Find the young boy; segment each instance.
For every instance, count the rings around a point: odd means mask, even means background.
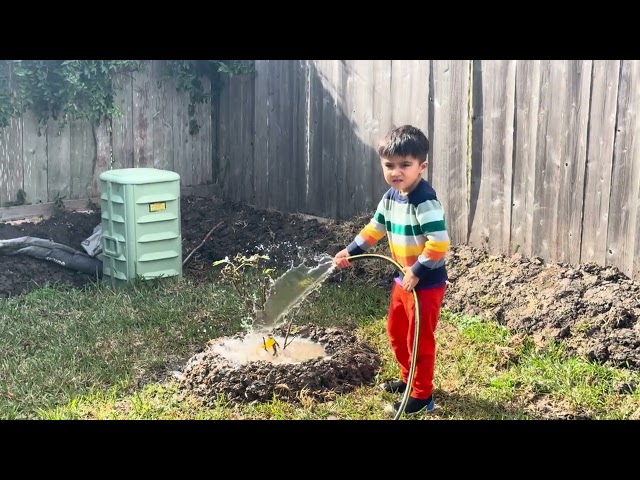
[[[434,335],[446,287],[447,275],[444,257],[450,245],[442,206],[433,188],[422,176],[428,164],[429,141],[421,130],[409,125],[391,129],[377,149],[385,180],[391,187],[383,196],[373,217],[348,246],[335,255],[334,263],[339,269],[350,266],[349,256],[363,253],[387,234],[392,258],[403,267],[404,274],[397,273],[392,290],[388,314],[387,331],[393,353],[400,367],[401,379],[383,384],[385,390],[392,393],[402,393],[406,390],[414,341],[415,316],[413,291],[415,287],[420,307],[420,335],[411,394],[405,407],[405,414],[411,414],[433,410],[435,405],[432,396],[434,367],[436,348]],[[393,404],[394,414],[398,411],[401,401]]]

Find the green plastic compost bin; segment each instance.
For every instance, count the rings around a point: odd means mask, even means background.
[[[127,168],[105,171],[100,176],[101,214],[103,261],[103,281],[115,285],[127,283],[137,278],[145,280],[161,277],[173,277],[182,275],[182,248],[180,208],[180,177],[176,172],[152,168]]]

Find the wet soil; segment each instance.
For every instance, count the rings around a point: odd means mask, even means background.
[[[205,350],[197,354],[189,360],[180,378],[180,387],[199,396],[205,404],[217,399],[220,394],[230,401],[241,402],[267,402],[276,398],[298,404],[305,399],[323,401],[334,399],[336,395],[350,392],[360,385],[372,385],[380,367],[380,357],[374,349],[361,341],[352,333],[336,328],[324,328],[311,325],[296,327],[295,336],[324,346],[325,355],[296,363],[274,363],[263,360],[237,364],[215,352],[213,347],[226,339],[211,340]],[[286,328],[276,328],[273,334],[278,336],[286,334]],[[242,339],[245,334],[239,334],[232,338]]]
[[[640,369],[640,283],[633,282],[615,268],[590,264],[574,265],[546,263],[538,258],[492,256],[481,250],[463,246],[454,246],[448,254],[450,281],[443,307],[451,312],[478,315],[505,325],[516,334],[529,335],[542,346],[550,341],[562,341],[570,351],[599,363],[634,369]],[[334,254],[346,245],[368,220],[367,213],[342,222],[322,222],[214,198],[184,197],[181,203],[183,259],[190,258],[184,267],[184,275],[203,279],[213,275],[212,263],[227,256],[231,258],[237,253],[250,254],[260,252],[269,254],[271,266],[289,268],[322,253]],[[79,287],[95,281],[92,277],[70,270],[50,262],[22,256],[0,256],[0,298],[19,295],[52,282]],[[93,228],[101,222],[99,212],[62,212],[38,223],[0,224],[0,240],[28,235],[52,240],[82,251],[80,242],[92,234]],[[196,360],[192,359],[190,382],[203,392],[209,393],[213,386],[227,391],[230,396],[259,399],[269,397],[280,382],[279,368],[270,367],[278,379],[261,390],[254,387],[239,392],[239,384],[256,384],[255,373],[262,375],[264,366],[256,366],[255,371],[240,371],[220,384],[195,367]],[[329,281],[374,282],[382,288],[390,288],[393,267],[376,262],[354,262],[354,266],[331,277]],[[321,375],[312,394],[318,398],[326,395],[325,387],[348,389],[354,384],[368,382],[378,360],[367,357],[365,373],[361,372],[357,362],[344,378],[338,376],[344,365],[335,364],[333,380]],[[212,371],[229,373],[230,367],[210,354]],[[371,251],[388,255],[384,240]],[[365,345],[360,351],[345,350],[352,360],[368,349]],[[316,371],[322,367],[310,360],[308,367]],[[213,227],[214,231],[203,245],[197,248]],[[207,355],[206,349],[199,358],[200,364]],[[307,375],[308,371],[297,371],[296,375]],[[312,335],[329,335],[317,332]]]

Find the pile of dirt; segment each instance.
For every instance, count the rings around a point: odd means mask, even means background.
[[[379,356],[373,348],[359,340],[353,333],[334,328],[322,328],[310,324],[296,328],[295,337],[305,339],[323,346],[327,355],[297,363],[282,363],[276,364],[266,361],[253,361],[239,364],[235,364],[212,349],[224,339],[211,340],[207,348],[190,359],[181,375],[179,383],[182,389],[198,395],[205,404],[216,401],[220,394],[228,400],[240,403],[247,402],[269,402],[275,397],[298,404],[304,398],[322,401],[334,399],[336,395],[347,393],[362,385],[373,385],[381,364]],[[274,335],[286,335],[285,328],[274,329]],[[242,339],[245,334],[238,334],[235,338]]]
[[[249,255],[255,253],[267,254],[270,258],[268,265],[285,269],[306,261],[321,253],[335,254],[343,246],[331,244],[335,241],[331,228],[326,224],[297,215],[288,215],[275,211],[253,208],[247,205],[215,198],[183,197],[181,201],[181,227],[183,259],[188,260],[183,269],[185,276],[206,277],[218,272],[211,264],[227,256],[231,258],[239,253]],[[0,256],[0,298],[22,294],[48,284],[58,283],[75,287],[81,287],[97,280],[93,277],[65,268],[54,263],[22,255],[18,256]],[[84,252],[81,242],[91,235],[95,226],[101,223],[100,211],[93,210],[77,212],[62,211],[45,220],[35,222],[0,222],[0,240],[28,236],[48,239]],[[200,245],[212,228],[213,231],[205,243]]]
[[[526,258],[520,254],[510,257],[490,255],[480,250],[467,247],[455,247],[449,254],[449,274],[451,283],[443,306],[451,312],[482,316],[507,326],[511,332],[533,335],[534,339],[543,344],[549,341],[563,341],[568,351],[603,364],[640,369],[640,322],[640,284],[631,280],[614,267],[604,267],[591,263],[577,265],[546,263],[540,258]]]
[[[492,256],[480,250],[460,245],[453,247],[447,255],[450,281],[443,306],[451,312],[479,315],[502,323],[514,332],[531,335],[539,342],[558,340],[564,342],[571,351],[601,363],[636,369],[640,368],[638,349],[640,345],[640,283],[632,281],[615,268],[592,264],[574,265],[546,263],[538,258]],[[227,256],[231,258],[236,254],[267,253],[271,265],[285,269],[310,260],[322,253],[334,254],[350,242],[369,219],[370,214],[363,214],[342,222],[324,222],[214,198],[184,197],[181,202],[183,259],[193,253],[184,269],[184,275],[206,278],[217,272],[212,263]],[[51,282],[58,282],[77,287],[96,280],[50,262],[23,257],[0,257],[0,298],[21,294]],[[0,224],[0,239],[29,235],[52,240],[82,251],[80,242],[89,236],[100,221],[100,213],[63,212],[38,223]],[[394,267],[389,262],[355,261],[353,267],[336,273],[329,281],[379,284],[383,288],[389,288]],[[370,252],[388,255],[386,240],[382,240]],[[213,227],[214,231],[202,246],[197,248]]]
[[[0,299],[25,293],[44,286],[55,283],[80,288],[97,280],[91,276],[68,269],[53,262],[34,258],[24,255],[8,256],[0,255]],[[9,239],[29,236],[51,240],[83,252],[81,242],[91,235],[95,226],[101,223],[100,213],[95,211],[83,212],[61,211],[49,219],[35,222],[24,222],[0,223],[0,239]]]

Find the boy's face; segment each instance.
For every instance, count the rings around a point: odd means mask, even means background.
[[[395,156],[388,158],[381,158],[381,163],[384,177],[386,182],[392,187],[400,191],[401,194],[405,195],[411,192],[417,185],[421,179],[423,173],[427,167],[427,162],[420,163],[417,158],[411,156],[405,157]]]

